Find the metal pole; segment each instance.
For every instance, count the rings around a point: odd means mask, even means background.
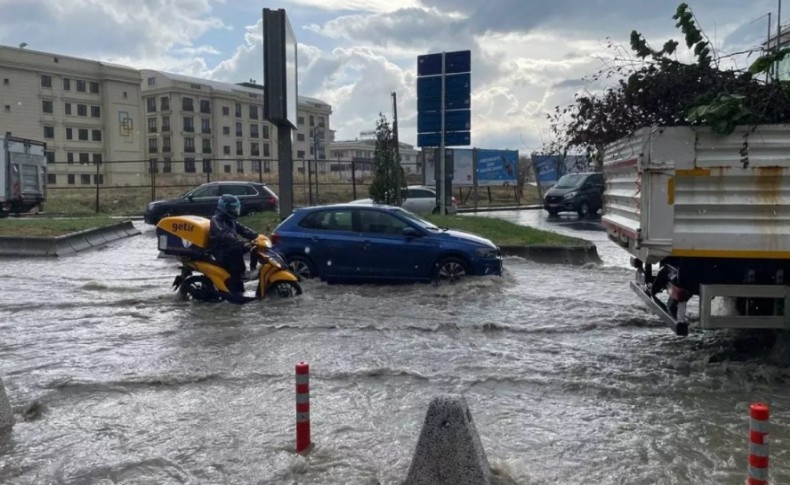
[[[293,164],[292,155],[291,126],[287,125],[278,125],[278,169],[280,200],[280,216],[282,220],[291,215],[293,208]]]
[[[772,28],[771,21],[771,11],[767,14],[768,16],[768,29],[766,47],[766,53],[770,52],[770,48],[771,28]],[[766,81],[770,80],[772,76],[773,66],[766,72]]]
[[[782,0],[778,0],[777,26],[777,33],[776,52],[779,52],[781,45],[781,37],[782,33],[781,26],[781,18]],[[776,80],[780,80],[779,61],[775,62],[775,76],[774,76]]]
[[[351,165],[352,186],[352,190],[353,194],[352,193],[353,201],[357,199],[356,181],[355,168],[355,163],[353,159],[352,158]]]
[[[306,161],[307,165],[308,184],[309,192],[309,205],[313,205],[312,179],[312,171],[311,162],[308,158]]]
[[[440,101],[441,105],[440,144],[440,181],[436,181],[440,183],[440,214],[446,214],[446,189],[445,184],[446,176],[445,153],[445,54],[443,51],[442,56],[441,85],[441,97]]]
[[[157,168],[156,164],[152,158],[149,163],[150,164],[151,180],[151,201],[156,200],[155,188],[156,184],[156,172]]]
[[[100,197],[99,190],[100,192],[99,182],[100,168],[100,164],[97,160],[96,165],[96,173],[95,177],[96,177],[95,183],[96,187],[95,206],[95,211],[98,215],[100,207]]]
[[[393,131],[394,151],[396,171],[395,177],[396,183],[396,202],[399,207],[402,202],[402,196],[401,189],[402,181],[400,177],[401,171],[400,169],[401,163],[399,152],[398,122],[397,113],[397,96],[396,92],[392,92],[393,110]]]

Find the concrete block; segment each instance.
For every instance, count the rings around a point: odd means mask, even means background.
[[[403,485],[490,485],[492,479],[488,461],[466,401],[463,396],[448,395],[434,398],[430,403],[407,477]]]
[[[0,431],[6,430],[12,427],[15,420],[14,415],[7,396],[2,379],[0,376]]]

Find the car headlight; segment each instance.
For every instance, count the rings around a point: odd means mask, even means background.
[[[577,196],[578,192],[571,192],[567,194],[562,198],[566,199],[571,199]]]
[[[476,256],[483,258],[493,258],[499,255],[497,248],[483,247],[485,248],[479,248],[475,249]]]

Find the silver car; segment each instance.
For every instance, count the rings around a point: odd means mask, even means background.
[[[417,185],[407,186],[406,198],[401,205],[402,208],[417,214],[435,214],[440,212],[436,202],[437,198],[436,191],[430,187]],[[451,197],[451,204],[446,207],[446,214],[453,215],[457,213],[456,197]],[[353,200],[351,203],[358,204],[368,204],[372,203],[372,198]]]

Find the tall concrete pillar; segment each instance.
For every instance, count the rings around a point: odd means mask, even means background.
[[[404,485],[489,485],[493,482],[488,461],[466,401],[463,396],[441,396],[433,399],[429,406],[408,474]]]
[[[1,376],[0,379],[0,431],[11,428],[15,422],[13,411],[8,400],[8,399]]]

